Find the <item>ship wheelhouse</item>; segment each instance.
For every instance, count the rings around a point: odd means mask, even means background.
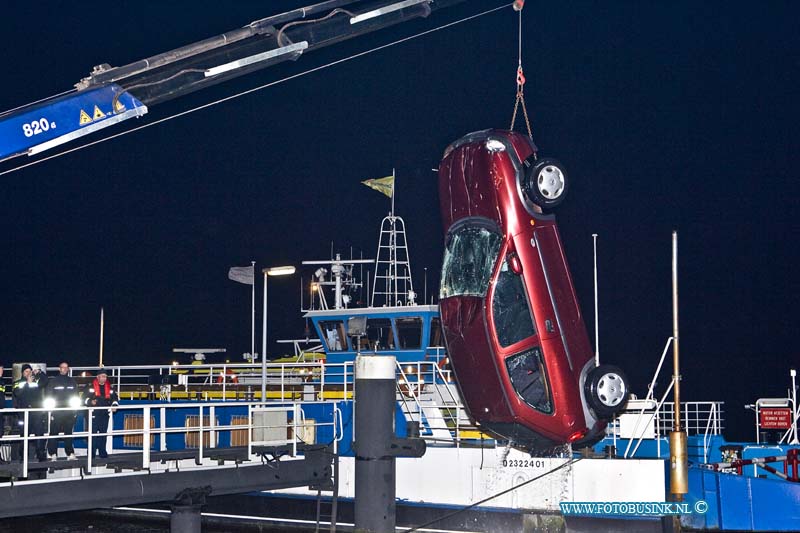
[[[437,362],[444,357],[443,341],[438,309],[436,305],[417,305],[411,306],[358,308],[348,309],[314,310],[307,312],[305,317],[311,319],[325,351],[327,363],[344,363],[354,361],[357,354],[367,352],[377,354],[393,355],[399,363],[430,362]],[[366,323],[365,335],[351,335],[350,321],[355,318],[364,318]]]

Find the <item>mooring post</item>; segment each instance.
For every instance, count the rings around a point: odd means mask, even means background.
[[[396,383],[395,379],[396,361],[394,356],[359,355],[356,359],[355,370],[355,441],[353,446],[355,453],[355,532],[360,533],[394,533],[396,524],[395,485],[396,456],[421,457],[425,451],[425,442],[418,438],[398,439],[394,433],[395,410],[396,400],[395,393]]]
[[[170,524],[170,533],[199,533],[201,529],[202,518],[201,511],[206,502],[206,497],[211,493],[211,487],[189,488],[177,495],[171,507]]]

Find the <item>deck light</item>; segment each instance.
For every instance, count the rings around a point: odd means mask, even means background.
[[[270,267],[262,270],[263,276],[263,298],[262,347],[261,370],[261,402],[266,401],[266,377],[267,373],[266,369],[267,353],[267,298],[268,294],[267,287],[268,276],[287,276],[295,273],[296,269],[293,265],[284,266]]]
[[[281,266],[277,267],[272,267],[263,270],[267,275],[272,276],[277,276],[290,275],[295,273],[296,269],[294,266]]]

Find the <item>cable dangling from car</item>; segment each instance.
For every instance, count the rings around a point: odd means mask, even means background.
[[[525,0],[514,0],[512,5],[514,10],[519,13],[518,46],[518,67],[516,73],[516,83],[517,87],[515,104],[510,127],[509,129],[513,131],[515,126],[518,109],[521,104],[529,138],[532,140],[532,130],[524,99],[524,90],[525,78],[521,60],[522,54],[522,12]]]

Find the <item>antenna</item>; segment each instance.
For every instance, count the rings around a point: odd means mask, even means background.
[[[101,307],[100,316],[100,333],[99,356],[99,367],[101,368],[103,367],[104,343],[104,309],[105,308]]]
[[[424,267],[424,294],[423,303],[427,303],[427,267]]]
[[[595,336],[595,362],[596,366],[600,366],[599,353],[599,325],[598,302],[598,280],[597,257],[597,240],[598,234],[592,234],[593,239],[594,279],[594,294]]]

